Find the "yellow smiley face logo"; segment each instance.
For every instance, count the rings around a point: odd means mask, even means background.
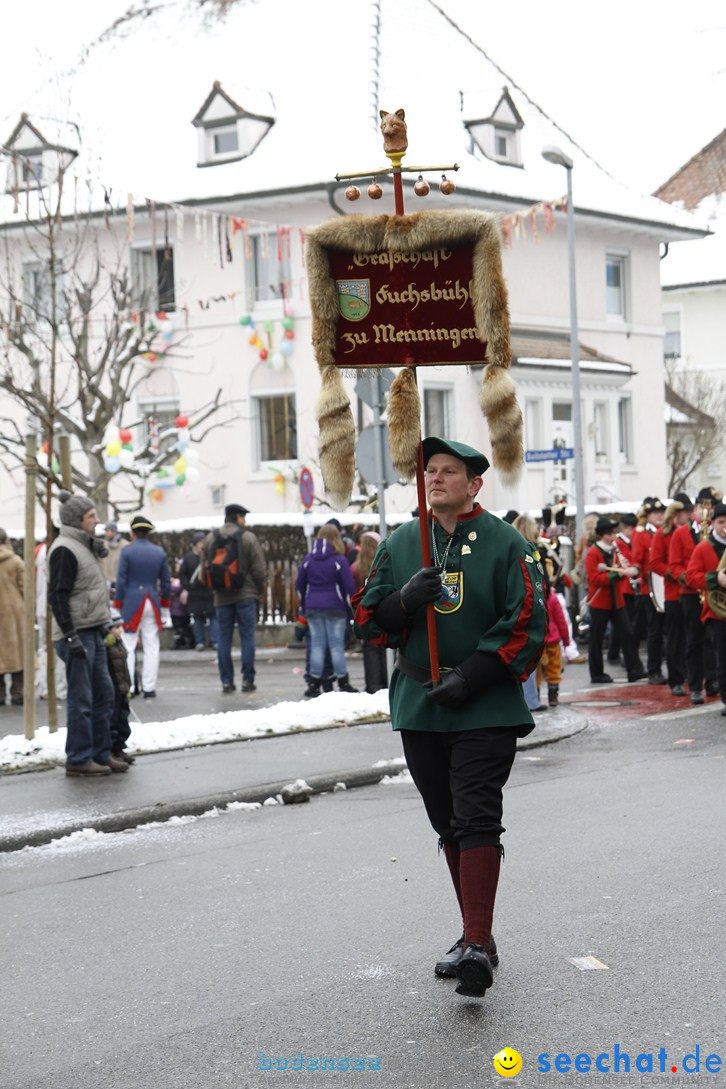
[[[509,1047],[506,1047],[494,1056],[493,1061],[494,1068],[499,1075],[503,1077],[514,1077],[519,1073],[522,1067],[522,1057],[517,1051]]]

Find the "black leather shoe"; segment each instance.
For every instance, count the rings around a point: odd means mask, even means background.
[[[648,684],[658,686],[667,684],[667,679],[661,675],[663,674],[652,674],[648,676]]]
[[[693,705],[701,705],[705,703],[705,698],[702,691],[695,690],[690,693],[690,703]]]
[[[706,696],[710,697],[719,695],[719,688],[718,683],[707,683],[705,690]]]
[[[242,685],[242,692],[246,693],[250,693],[256,691],[256,685],[251,681],[244,681]]]
[[[463,934],[461,937],[441,959],[435,964],[435,975],[441,978],[454,978],[456,975],[456,968],[464,952],[465,945]],[[496,968],[499,963],[499,958],[496,943],[493,935],[491,939],[489,958],[492,968]]]
[[[156,693],[153,689],[149,691],[143,691],[143,699],[152,699],[156,698]]]
[[[640,670],[628,676],[628,682],[631,683],[643,680],[645,679],[647,675],[644,671]]]
[[[603,674],[591,677],[591,684],[613,683],[613,679],[610,675],[606,674]]]
[[[135,756],[128,754],[124,749],[119,751],[113,751],[112,755],[117,759],[125,761],[128,765],[132,765],[135,761]]]
[[[223,694],[230,694],[236,690],[235,684],[226,684],[228,685],[223,685],[222,690]]]
[[[686,691],[683,686],[679,684],[671,688],[672,695],[679,697],[685,696],[687,695]]]
[[[458,994],[469,997],[484,997],[486,990],[492,986],[493,980],[492,965],[489,956],[483,947],[475,944],[469,944],[464,951],[456,967],[456,976],[459,981],[455,989]]]

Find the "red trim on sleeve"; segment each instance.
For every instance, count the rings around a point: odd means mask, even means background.
[[[528,576],[524,560],[520,556],[519,561],[525,586],[525,595],[524,602],[513,628],[509,639],[498,651],[499,657],[505,665],[510,665],[527,643],[528,639],[527,629],[531,618],[534,596],[531,580]],[[526,679],[527,673],[524,677],[519,679]]]

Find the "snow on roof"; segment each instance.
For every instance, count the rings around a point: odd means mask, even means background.
[[[344,19],[335,0],[316,0],[314,20],[309,6],[288,0],[232,6],[221,21],[180,0],[144,10],[142,20],[126,20],[122,34],[107,33],[88,49],[75,70],[46,83],[23,107],[31,118],[57,112],[59,100],[70,103],[68,121],[79,124],[83,145],[76,169],[83,179],[90,172],[111,194],[115,206],[125,206],[128,193],[162,202],[207,201],[220,197],[323,185],[345,171],[357,172],[387,166],[378,129],[378,104],[389,110],[405,107],[410,146],[404,165],[461,164],[456,182],[463,198],[470,193],[512,206],[559,198],[565,189],[565,171],[542,160],[542,147],[556,144],[574,161],[573,182],[576,209],[651,224],[661,237],[687,237],[703,228],[696,218],[683,210],[632,191],[612,177],[571,140],[516,85],[508,87],[512,101],[524,124],[520,134],[523,168],[508,166],[472,153],[461,110],[461,87],[480,92],[493,110],[507,83],[503,73],[434,7],[419,0],[382,8],[379,37],[374,34],[375,4],[347,5]],[[199,169],[196,164],[197,135],[191,122],[203,106],[215,81],[246,110],[255,111],[241,84],[272,94],[278,121],[249,158]],[[0,116],[0,131],[11,132],[18,118]]]
[[[667,255],[661,262],[661,284],[666,289],[677,286],[726,282],[726,193],[708,195],[700,202],[695,210],[701,221],[705,221],[713,233],[708,237],[691,243],[679,242],[672,244]]]

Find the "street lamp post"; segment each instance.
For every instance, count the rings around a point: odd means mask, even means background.
[[[543,158],[553,164],[563,166],[567,173],[567,209],[570,321],[571,364],[572,368],[572,411],[574,456],[576,524],[576,546],[581,539],[585,500],[584,483],[584,454],[582,432],[579,350],[576,285],[574,210],[572,196],[572,160],[557,147],[547,146],[542,151]]]

